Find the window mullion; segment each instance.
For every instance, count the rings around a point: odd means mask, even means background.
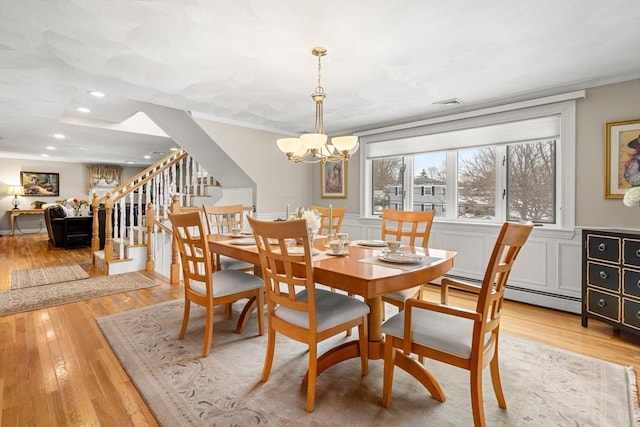
[[[507,148],[505,144],[501,146],[497,146],[495,150],[496,160],[496,179],[495,186],[496,184],[495,213],[495,220],[500,223],[505,222],[507,215],[506,211],[507,209],[507,200],[508,196],[507,193],[508,189],[507,182],[508,184],[507,173],[508,168]]]

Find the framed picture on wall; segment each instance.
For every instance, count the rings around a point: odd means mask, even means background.
[[[59,173],[31,172],[26,172],[20,171],[20,181],[24,189],[25,196],[59,196]]]
[[[605,198],[622,199],[626,191],[631,187],[640,186],[640,119],[606,123],[605,166]]]
[[[347,179],[348,165],[346,161],[342,161],[340,162],[326,162],[321,163],[321,198],[347,198]]]

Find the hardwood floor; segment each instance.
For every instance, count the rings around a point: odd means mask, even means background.
[[[182,297],[180,286],[171,286],[166,278],[153,274],[147,275],[162,285],[140,291],[117,294],[35,311],[0,317],[0,426],[117,425],[153,426],[158,424],[108,345],[95,321],[99,317]],[[514,302],[506,302],[501,330],[505,333],[615,363],[635,367],[636,377],[640,376],[640,339],[636,337],[618,337],[609,325],[593,320],[589,320],[589,328],[581,328],[580,316]],[[46,233],[0,237],[0,293],[9,291],[12,270],[78,263],[90,272],[90,252],[88,248],[69,249],[55,248],[48,243]],[[452,303],[468,307],[471,303],[469,295],[453,293]],[[427,292],[431,301],[440,300],[435,286]]]

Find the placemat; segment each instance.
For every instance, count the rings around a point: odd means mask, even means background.
[[[442,258],[436,257],[425,256],[420,262],[409,264],[394,263],[390,262],[382,261],[377,255],[372,257],[364,258],[357,261],[383,266],[385,267],[398,269],[408,271],[420,268],[424,266],[439,260]]]

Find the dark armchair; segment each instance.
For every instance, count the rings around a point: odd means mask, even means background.
[[[44,218],[50,241],[57,247],[62,247],[67,248],[70,246],[87,246],[91,244],[92,222],[92,217],[88,216],[81,216],[77,217],[71,216],[67,216],[66,210],[60,205],[55,205],[45,208],[44,213]]]

